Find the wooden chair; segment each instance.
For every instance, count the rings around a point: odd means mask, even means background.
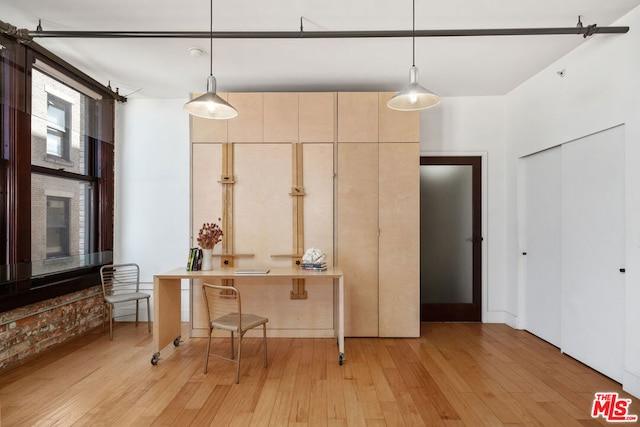
[[[112,264],[101,267],[100,272],[104,301],[104,305],[108,307],[109,321],[109,332],[110,340],[113,340],[113,309],[115,304],[134,301],[136,305],[136,325],[138,324],[139,316],[139,300],[146,299],[147,305],[147,314],[148,331],[151,332],[150,313],[150,294],[139,292],[139,265],[132,263],[125,264]]]
[[[267,346],[266,325],[268,318],[246,313],[242,313],[242,308],[240,292],[235,287],[206,284],[203,284],[203,292],[205,299],[208,323],[210,329],[209,334],[204,369],[204,373],[207,373],[209,357],[212,356],[231,361],[236,362],[236,373],[235,384],[239,383],[239,378],[241,354],[244,333],[262,324],[263,328],[264,367],[267,368]],[[231,354],[230,358],[210,353],[211,345],[211,336],[214,329],[218,329],[230,331],[231,335]],[[234,333],[238,335],[239,340],[238,344],[237,359],[234,358]]]

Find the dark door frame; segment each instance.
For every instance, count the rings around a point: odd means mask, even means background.
[[[472,303],[446,304],[421,304],[421,321],[471,321],[478,322],[482,320],[481,304],[482,276],[482,174],[481,166],[483,157],[477,156],[421,156],[419,165],[472,165],[472,254],[473,260],[472,287]]]

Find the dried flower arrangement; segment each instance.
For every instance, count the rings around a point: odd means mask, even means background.
[[[197,242],[199,246],[203,249],[213,249],[216,244],[222,240],[223,233],[220,227],[217,223],[204,223],[202,227],[199,231]],[[220,218],[217,219],[220,221]]]

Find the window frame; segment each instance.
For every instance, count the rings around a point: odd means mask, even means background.
[[[52,105],[64,113],[64,127],[53,123],[49,120],[47,124],[47,140],[45,152],[47,156],[53,156],[68,161],[70,160],[70,137],[69,122],[70,124],[72,119],[71,112],[71,103],[57,96],[47,92],[47,112],[50,105]],[[52,134],[60,135],[61,145],[60,153],[53,153],[49,151],[48,136]]]
[[[115,100],[125,100],[34,42],[28,45],[18,42],[14,36],[0,34],[0,45],[4,46],[0,60],[0,141],[1,150],[0,163],[0,216],[3,220],[0,229],[0,237],[4,238],[5,244],[0,252],[0,312],[6,311],[95,286],[100,284],[99,271],[101,266],[112,262],[113,241],[114,189],[114,134]],[[90,156],[92,174],[85,175],[31,164],[31,76],[36,60],[103,97],[96,109],[91,129],[87,131],[87,142],[93,151]],[[64,271],[33,277],[31,266],[31,173],[36,173],[92,182],[94,186],[95,204],[93,211],[95,233],[87,263]]]

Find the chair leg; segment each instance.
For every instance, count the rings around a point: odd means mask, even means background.
[[[151,332],[151,322],[150,315],[151,317],[150,304],[150,298],[146,298],[147,304],[148,322],[147,320],[148,326],[148,332]]]
[[[113,338],[113,304],[109,304],[109,333],[110,339],[112,342]]]
[[[139,300],[136,300],[136,322],[135,324],[137,328],[139,321]]]
[[[233,359],[234,359],[234,334],[235,333],[231,332],[230,343],[231,341],[231,354],[230,358]]]
[[[238,384],[239,382],[240,363],[241,361],[241,351],[243,339],[243,335],[245,335],[241,332],[239,333],[238,356],[236,362],[237,366],[236,371],[236,376],[235,383]]]
[[[208,370],[208,364],[210,351],[211,339],[212,329],[210,329],[208,340],[206,353],[205,360],[204,369],[204,373],[206,374]]]
[[[103,323],[102,321],[103,330],[102,328],[103,333],[105,332],[106,316],[107,315],[106,310],[106,303],[103,302],[102,309],[102,317]]]
[[[267,365],[267,346],[266,327],[266,323],[263,323],[263,336],[264,356],[264,366],[266,369]]]

